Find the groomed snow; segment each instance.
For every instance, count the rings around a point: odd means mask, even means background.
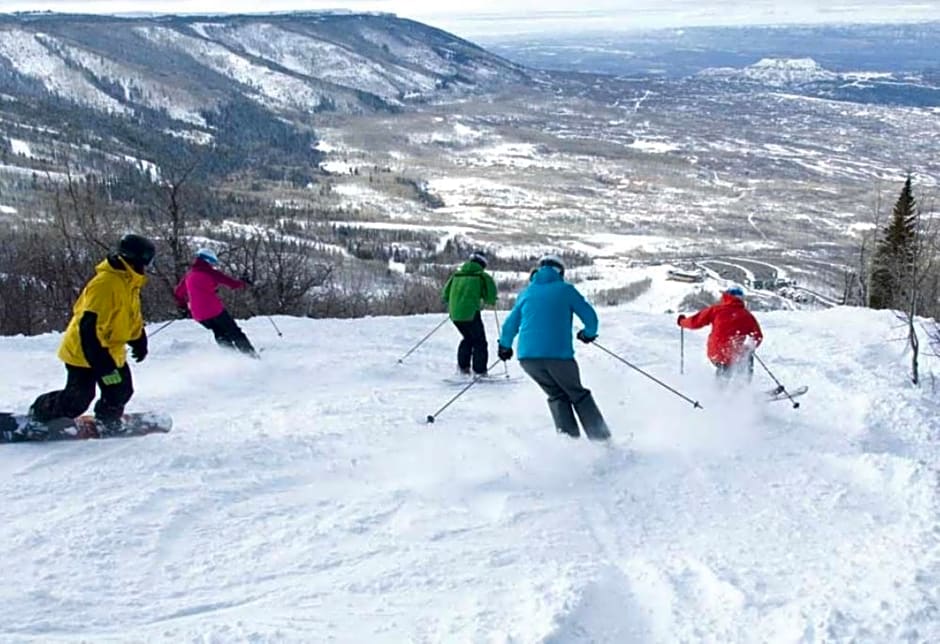
[[[9,139],[11,151],[14,155],[19,155],[28,158],[34,158],[29,142],[18,139],[11,138]]]
[[[0,475],[7,489],[0,507],[1,641],[342,642],[732,642],[937,641],[940,636],[940,507],[937,502],[940,425],[933,396],[907,385],[905,356],[891,314],[851,309],[761,315],[767,338],[762,355],[786,384],[811,386],[801,409],[755,401],[745,392],[719,394],[703,356],[705,333],[686,333],[686,376],[678,376],[678,334],[672,317],[601,308],[601,343],[700,400],[706,410],[696,411],[593,347],[577,345],[582,372],[615,433],[611,448],[560,438],[553,433],[543,395],[530,381],[477,385],[429,426],[423,420],[458,390],[441,379],[452,374],[457,333],[448,323],[401,366],[395,360],[442,319],[438,316],[313,321],[277,317],[281,339],[265,317],[243,324],[263,353],[260,362],[221,352],[197,324],[180,320],[150,340],[151,356],[134,370],[136,395],[129,409],[171,412],[177,424],[170,435],[111,441],[0,446]],[[64,372],[54,355],[59,336],[0,338],[4,406],[24,410],[37,393],[62,385]],[[772,386],[760,373],[754,388]]]
[[[680,149],[679,146],[672,142],[666,141],[647,139],[637,139],[627,146],[644,152],[658,154],[663,154]]]

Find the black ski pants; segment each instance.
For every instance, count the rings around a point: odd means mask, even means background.
[[[134,393],[130,367],[126,364],[117,369],[123,379],[117,385],[107,385],[98,378],[93,369],[89,368],[66,365],[67,381],[64,389],[41,394],[30,407],[30,417],[39,422],[46,422],[58,418],[75,418],[85,413],[95,398],[96,388],[100,389],[101,395],[94,408],[94,413],[97,420],[106,423],[120,420],[123,415],[125,406]]]
[[[246,336],[229,313],[225,309],[221,314],[215,317],[200,322],[204,327],[212,331],[216,341],[220,346],[228,348],[233,348],[247,354],[255,355],[256,353],[254,348]]]
[[[458,368],[462,371],[467,371],[471,369],[471,364],[474,373],[479,375],[487,373],[488,361],[488,347],[485,330],[481,315],[478,310],[473,319],[466,321],[453,321],[454,325],[462,335],[462,339],[458,346],[457,355]]]
[[[579,368],[575,359],[521,359],[520,364],[523,369],[542,389],[548,397],[548,403],[557,431],[573,437],[580,437],[578,422],[575,418],[576,413],[588,438],[592,440],[607,440],[610,436],[609,429],[589,390],[583,387],[580,378]]]

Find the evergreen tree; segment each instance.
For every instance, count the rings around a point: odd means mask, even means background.
[[[891,220],[885,230],[873,256],[869,293],[869,307],[876,309],[904,309],[909,300],[918,240],[917,223],[917,206],[913,195],[911,178],[909,175],[894,208]]]

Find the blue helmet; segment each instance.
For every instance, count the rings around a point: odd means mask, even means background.
[[[739,298],[744,298],[744,293],[743,289],[739,286],[736,285],[729,288],[724,292],[727,294]]]
[[[209,264],[213,266],[217,266],[219,264],[219,260],[215,252],[210,249],[203,248],[198,250],[195,256],[197,259],[201,259]]]

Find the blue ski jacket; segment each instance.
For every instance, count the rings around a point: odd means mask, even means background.
[[[572,359],[574,355],[572,335],[573,315],[577,315],[584,325],[585,336],[593,337],[597,335],[598,319],[595,310],[572,284],[565,282],[560,274],[552,267],[544,266],[535,273],[530,284],[518,298],[513,309],[502,326],[499,345],[510,348],[515,338],[519,334],[517,353],[519,359]]]

